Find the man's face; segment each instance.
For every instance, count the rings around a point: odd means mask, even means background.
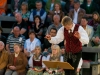
[[[19,23],[22,19],[21,15],[17,14],[16,13],[15,18]]]
[[[66,25],[63,27],[67,30],[70,30],[73,26],[73,24],[69,24],[71,25]]]
[[[56,32],[57,34],[56,30],[51,29],[50,34],[52,37],[56,36]]]
[[[59,23],[60,22],[60,18],[57,16],[55,16],[53,17],[54,23]]]
[[[40,3],[36,3],[36,7],[39,11],[42,7],[42,4]]]
[[[74,9],[78,9],[80,6],[80,4],[78,3],[74,3]]]
[[[65,54],[65,49],[63,49],[65,48],[61,49],[61,54]]]
[[[81,24],[82,26],[86,26],[88,22],[86,19],[81,19]]]
[[[19,28],[15,28],[14,30],[13,28],[13,32],[15,36],[19,36],[20,34],[20,29]]]

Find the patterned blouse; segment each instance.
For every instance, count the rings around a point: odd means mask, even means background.
[[[22,14],[22,18],[29,18],[30,14],[30,12],[28,11],[24,14],[23,15],[22,11],[19,12]]]

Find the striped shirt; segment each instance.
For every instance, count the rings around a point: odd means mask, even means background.
[[[7,40],[7,44],[9,44],[10,52],[14,52],[14,51],[13,47],[15,43],[17,43],[23,46],[24,46],[25,38],[23,35],[18,35],[20,36],[16,37],[12,34],[13,35],[9,35]]]

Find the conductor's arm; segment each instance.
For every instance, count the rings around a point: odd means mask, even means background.
[[[78,30],[78,31],[80,35],[80,39],[79,39],[83,46],[84,45],[89,43],[89,38],[87,33],[82,27],[81,25]]]
[[[46,35],[46,39],[48,39],[50,43],[54,44],[58,44],[64,40],[64,27],[61,27],[58,31],[56,36],[54,37],[49,36],[51,35]]]

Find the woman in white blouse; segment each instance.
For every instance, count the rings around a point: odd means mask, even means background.
[[[26,40],[24,46],[24,53],[28,56],[26,57],[30,57],[33,53],[34,55],[34,50],[36,46],[41,46],[41,44],[40,40],[35,37],[35,32],[32,30],[30,30],[29,33],[29,39]]]
[[[44,75],[42,74],[45,67],[45,66],[42,61],[46,59],[46,58],[41,55],[41,47],[40,46],[36,46],[34,54],[30,57],[29,62],[28,61],[29,67],[30,67],[28,72],[27,75]]]

